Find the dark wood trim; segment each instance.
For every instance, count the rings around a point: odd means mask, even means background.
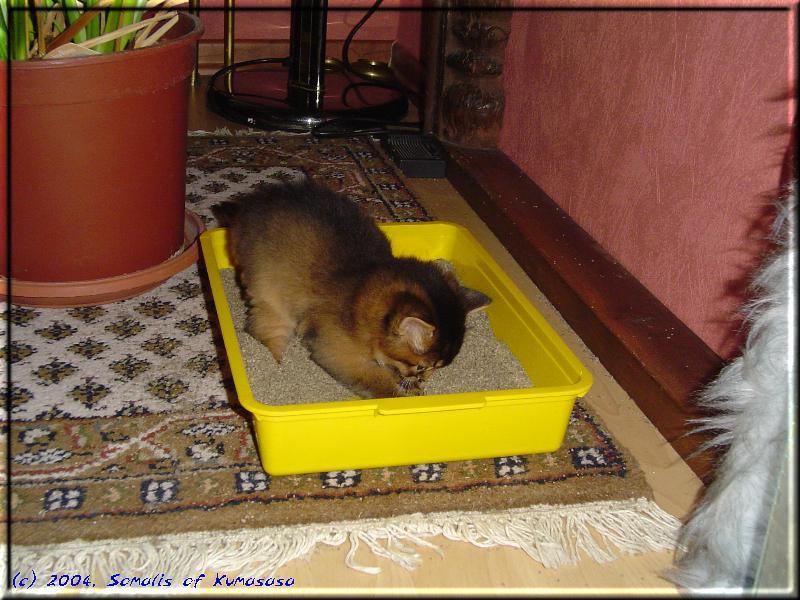
[[[497,150],[469,150],[446,144],[448,159],[448,179],[503,243],[515,259],[602,363],[704,483],[708,481],[714,458],[710,453],[691,456],[709,436],[688,434],[687,419],[699,416],[692,402],[695,393],[716,375],[723,363],[714,352],[578,225],[503,153]]]

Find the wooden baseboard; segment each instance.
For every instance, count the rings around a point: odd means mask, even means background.
[[[711,452],[691,456],[708,435],[688,435],[687,419],[700,416],[692,401],[695,393],[719,371],[723,363],[715,353],[580,227],[503,153],[496,150],[467,150],[446,144],[448,159],[448,179],[498,237],[515,259],[607,369],[699,477],[708,483],[715,457]]]

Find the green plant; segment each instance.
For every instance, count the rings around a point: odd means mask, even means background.
[[[177,11],[169,9],[186,4],[188,0],[80,0],[0,0],[0,59],[12,58],[16,60],[48,57],[56,50],[60,48],[59,54],[64,52],[67,44],[71,54],[107,53],[149,46],[157,42],[178,20]],[[145,17],[146,11],[154,11]]]

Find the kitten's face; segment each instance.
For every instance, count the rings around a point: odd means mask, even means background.
[[[452,360],[452,355],[449,359],[441,358],[438,352],[428,352],[422,355],[418,355],[406,347],[405,352],[402,344],[398,344],[392,353],[379,352],[376,361],[392,371],[401,388],[414,393],[420,393],[420,387],[435,370],[449,364]]]
[[[434,369],[443,367],[450,362],[436,357],[427,355],[423,356],[414,355],[410,356],[394,357],[383,354],[381,362],[397,373],[398,377],[407,378],[415,377],[424,381],[428,378]]]
[[[451,270],[442,273],[450,291],[443,296],[451,296],[446,303],[440,295],[438,299],[440,318],[437,323],[423,307],[424,303],[407,300],[403,308],[393,315],[389,329],[376,356],[376,360],[394,372],[403,387],[416,387],[425,381],[435,369],[449,365],[460,350],[465,332],[465,321],[468,313],[482,308],[490,302],[489,298],[479,292],[461,287]]]

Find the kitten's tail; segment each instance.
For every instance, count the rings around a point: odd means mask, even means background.
[[[226,227],[231,225],[238,215],[241,209],[241,205],[239,202],[231,201],[225,201],[211,206],[211,210],[221,226]]]

